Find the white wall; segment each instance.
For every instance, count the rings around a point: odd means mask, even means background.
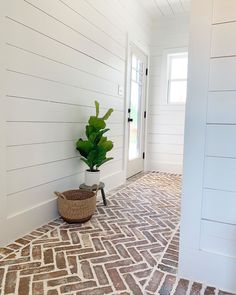
[[[236,102],[236,44],[235,40],[236,22],[236,0],[194,0],[193,4],[189,64],[189,88],[188,101],[186,109],[186,120],[184,170],[184,185],[182,207],[180,259],[180,275],[193,280],[201,281],[232,293],[236,293],[236,282],[235,278],[236,268],[236,187],[235,183],[236,175],[236,118],[235,114]]]
[[[6,193],[1,190],[1,204],[7,203],[1,227],[1,245],[58,216],[53,191],[57,190],[61,191],[76,187],[83,181],[85,167],[79,160],[79,156],[75,149],[75,141],[82,135],[88,116],[94,113],[94,99],[100,100],[103,113],[111,106],[114,111],[108,125],[111,129],[109,136],[114,142],[114,150],[110,153],[115,159],[102,167],[102,178],[106,183],[107,189],[120,184],[124,181],[123,161],[124,139],[124,95],[119,95],[118,86],[125,87],[127,36],[141,48],[148,49],[150,22],[134,0],[124,1],[112,0],[40,0],[9,0],[4,3],[5,7],[1,11],[4,24],[4,38],[1,48],[1,57],[5,57],[0,77],[6,81],[1,94],[1,110],[6,118],[1,117],[0,131],[5,124],[5,142],[1,142],[1,154],[6,160],[6,168],[1,165],[2,179],[6,177]],[[6,225],[8,234],[4,236],[2,230]]]
[[[5,80],[4,77],[5,70],[4,69],[4,55],[0,53],[0,78],[1,82],[0,91],[0,222],[1,226],[0,233],[0,241],[1,241],[5,240],[7,231],[7,228],[5,227],[6,215],[6,196],[5,198],[6,192],[6,181],[5,177],[6,175],[5,170],[6,172],[5,159],[5,148],[6,150],[5,141],[5,121],[4,98],[4,91],[2,85],[4,85]],[[2,0],[0,3],[0,36],[4,36],[4,29],[5,29],[3,25],[4,15],[4,4]],[[0,38],[0,48],[2,49],[4,45],[4,38]]]
[[[152,36],[150,66],[149,99],[148,133],[147,157],[148,157],[147,164],[148,170],[164,171],[182,173],[184,127],[185,105],[171,105],[167,103],[165,79],[166,79],[166,55],[168,51],[171,53],[171,51],[175,52],[184,48],[187,49],[188,45],[188,32],[189,28],[188,17],[184,15],[177,17],[168,17],[161,20],[154,25]]]

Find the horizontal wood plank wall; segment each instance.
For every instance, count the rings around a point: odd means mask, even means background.
[[[212,23],[212,35],[210,65],[210,74],[207,117],[206,142],[206,151],[204,185],[204,189],[202,209],[202,233],[200,246],[202,250],[218,253],[236,258],[236,242],[235,238],[236,226],[235,212],[236,204],[236,154],[235,150],[236,138],[236,118],[235,114],[236,102],[236,46],[235,37],[236,23],[236,5],[235,1],[229,0],[225,1],[221,0],[214,0],[214,10]]]
[[[126,55],[127,49],[127,34],[132,35],[132,40],[142,47],[148,48],[151,29],[150,21],[136,1],[100,0],[95,1],[85,0],[21,0],[17,1],[9,0],[4,11],[6,32],[5,49],[6,56],[4,77],[6,78],[5,89],[6,150],[6,174],[7,192],[7,225],[9,229],[8,237],[1,244],[5,243],[58,216],[53,191],[57,190],[61,191],[77,187],[84,179],[85,166],[79,160],[79,155],[75,149],[75,142],[77,138],[84,136],[84,128],[89,115],[94,114],[94,99],[100,101],[102,113],[111,107],[115,109],[108,123],[110,137],[114,143],[114,149],[110,154],[115,159],[102,167],[102,179],[106,182],[107,190],[124,182],[123,160],[124,148],[124,111],[125,99],[123,95],[119,95],[118,88],[125,87]]]
[[[161,22],[156,25],[153,31],[153,35],[151,47],[150,73],[149,96],[148,136],[148,151],[147,155],[148,159],[148,170],[173,172],[182,173],[183,151],[184,132],[185,110],[185,105],[173,105],[167,104],[167,97],[165,97],[163,86],[163,81],[165,78],[165,52],[168,50],[173,50],[188,46],[188,19],[184,17],[174,21],[170,19]]]
[[[6,136],[6,132],[5,107],[5,92],[3,86],[6,80],[5,73],[5,59],[3,54],[5,45],[5,28],[4,24],[5,10],[6,2],[2,1],[0,3],[0,20],[1,24],[0,29],[0,53],[1,51],[0,60],[0,78],[1,82],[0,91],[0,164],[1,162],[0,169],[0,218],[1,228],[0,241],[0,245],[4,243],[7,239],[7,228],[6,223],[7,219],[6,208],[7,201],[6,196],[6,154],[5,156],[6,144],[5,140]]]
[[[192,8],[189,59],[189,80],[188,99],[186,113],[184,170],[180,240],[179,276],[182,276],[192,281],[200,281],[229,293],[236,293],[236,285],[235,275],[236,268],[236,220],[235,216],[236,200],[236,160],[235,145],[236,141],[235,132],[236,123],[235,116],[236,87],[235,62],[236,51],[235,40],[236,6],[236,0],[192,0]]]

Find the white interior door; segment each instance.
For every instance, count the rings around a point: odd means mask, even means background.
[[[147,74],[146,70],[147,66],[147,56],[140,50],[136,46],[132,45],[131,50],[131,57],[130,80],[130,89],[128,113],[128,128],[129,132],[128,157],[127,173],[127,177],[130,177],[142,171],[144,167],[144,159],[145,155],[144,151],[145,127],[145,120],[146,114],[145,110],[146,94],[146,82]]]

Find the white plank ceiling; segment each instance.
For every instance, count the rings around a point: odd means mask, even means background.
[[[188,13],[190,9],[191,0],[139,0],[140,3],[153,20],[154,19],[161,17],[171,16],[175,16]]]

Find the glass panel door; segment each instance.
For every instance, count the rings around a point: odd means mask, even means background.
[[[145,95],[145,87],[146,77],[145,73],[146,69],[146,56],[134,47],[132,51],[131,66],[131,73],[130,90],[129,115],[128,121],[129,135],[128,170],[128,176],[135,174],[143,170],[143,163],[144,141],[144,117]]]
[[[132,59],[132,71],[131,86],[130,109],[130,116],[129,135],[130,133],[129,142],[129,160],[133,160],[140,156],[141,152],[141,136],[140,132],[141,128],[141,110],[142,104],[141,106],[142,95],[143,87],[142,89],[143,79],[143,65],[141,61],[133,54]]]

